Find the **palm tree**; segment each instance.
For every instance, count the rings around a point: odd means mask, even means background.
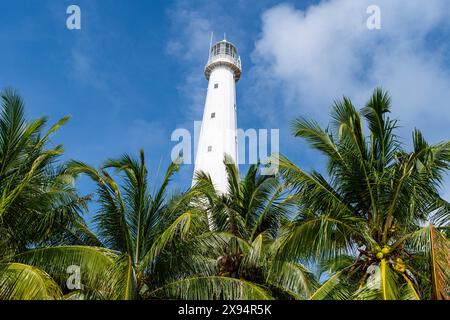
[[[208,213],[210,230],[206,230],[201,238],[208,244],[207,251],[211,257],[217,260],[217,276],[225,278],[233,278],[248,281],[263,288],[270,296],[288,299],[303,299],[309,296],[315,289],[317,283],[311,273],[299,262],[290,262],[284,263],[275,259],[274,254],[280,229],[288,220],[295,197],[286,195],[278,177],[271,175],[262,175],[260,165],[251,165],[242,180],[237,167],[230,158],[226,156],[224,162],[226,168],[228,180],[228,192],[224,194],[216,190],[209,175],[202,172],[197,173],[196,178],[197,183],[196,187],[203,192],[199,198],[204,200],[199,203]]]
[[[170,262],[170,255],[165,256],[165,252],[158,255],[152,255],[152,248],[161,235],[186,206],[183,196],[177,195],[168,200],[167,187],[173,174],[178,168],[178,164],[172,163],[167,170],[160,186],[151,194],[148,182],[148,173],[145,163],[144,153],[141,149],[139,159],[134,159],[126,154],[118,159],[107,160],[99,171],[81,162],[72,161],[69,165],[70,174],[87,174],[97,185],[99,208],[94,220],[98,234],[103,246],[115,253],[118,264],[118,270],[112,272],[118,272],[120,286],[114,290],[122,293],[118,298],[129,299],[135,299],[145,295],[175,275],[175,271],[160,265]],[[108,173],[108,169],[113,169],[121,181],[121,185]]]
[[[0,115],[0,188],[1,194],[0,207],[0,251],[3,255],[16,253],[43,242],[60,241],[75,241],[79,237],[89,238],[89,233],[80,233],[86,228],[80,215],[85,207],[88,198],[80,197],[73,187],[69,176],[65,175],[63,166],[59,166],[55,163],[63,151],[62,146],[58,145],[53,148],[47,148],[51,135],[69,120],[69,116],[62,118],[46,132],[42,132],[47,122],[45,117],[30,122],[25,119],[23,102],[17,93],[11,90],[6,90],[1,94],[2,104],[2,111]]]
[[[85,208],[88,197],[80,197],[73,186],[71,177],[64,173],[64,166],[57,164],[58,157],[63,153],[62,146],[48,147],[52,134],[68,121],[69,117],[64,117],[44,133],[44,128],[47,122],[46,117],[31,121],[27,121],[24,115],[24,105],[19,95],[13,90],[6,90],[1,94],[2,108],[0,116],[0,279],[0,298],[15,297],[25,297],[28,290],[28,297],[46,297],[46,292],[32,289],[32,283],[47,282],[52,293],[55,285],[45,273],[27,264],[11,263],[10,257],[33,249],[54,243],[87,244],[96,244],[95,237],[88,229],[81,215]],[[7,283],[11,284],[16,277],[24,279],[28,286],[14,291],[7,290]]]
[[[448,285],[449,273],[449,241],[445,234],[450,220],[450,205],[439,196],[439,187],[450,168],[450,141],[429,145],[418,129],[413,132],[412,151],[407,152],[395,133],[397,122],[388,117],[391,108],[390,97],[380,89],[376,89],[364,108],[359,113],[348,98],[335,102],[331,112],[332,121],[330,127],[324,130],[315,121],[299,118],[292,125],[295,137],[302,137],[327,158],[327,177],[316,171],[306,172],[284,157],[280,159],[281,173],[286,183],[299,197],[297,217],[285,227],[278,255],[286,259],[314,258],[322,269],[328,271],[328,278],[315,298],[388,299],[450,298],[443,288]],[[366,120],[369,136],[364,134],[363,118]]]

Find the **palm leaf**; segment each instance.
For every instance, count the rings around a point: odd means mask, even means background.
[[[268,300],[272,299],[269,293],[261,287],[250,282],[244,280],[226,277],[211,276],[209,277],[196,277],[183,279],[166,285],[150,293],[150,296],[162,298],[167,298],[189,300],[212,300],[216,299],[233,300]]]
[[[108,249],[83,246],[58,246],[56,247],[50,247],[32,250],[15,256],[11,259],[15,262],[25,263],[41,270],[52,276],[61,286],[65,286],[70,274],[67,273],[68,267],[73,266],[78,266],[80,271],[81,283],[84,287],[87,293],[94,293],[98,296],[106,296],[112,293],[108,283],[112,280],[108,275],[113,267],[118,255],[114,252]]]
[[[340,288],[339,287],[342,282],[343,271],[339,271],[333,275],[327,280],[310,296],[309,300],[326,300],[333,299],[342,300],[346,299],[347,295],[345,291]]]
[[[450,287],[450,247],[449,240],[447,239],[434,228],[434,226],[430,225],[431,262],[432,294],[432,299],[441,300],[450,300],[449,285]]]
[[[39,269],[29,265],[18,263],[7,263],[9,264],[0,265],[0,300],[56,300],[62,298],[62,293],[57,283],[45,272]]]
[[[308,269],[299,263],[287,262],[278,262],[271,265],[268,273],[267,280],[268,283],[277,287],[293,296],[297,299],[306,299],[312,296],[315,291],[317,290],[318,284],[313,275]],[[317,296],[320,296],[320,292]]]

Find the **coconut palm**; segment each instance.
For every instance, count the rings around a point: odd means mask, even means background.
[[[61,144],[48,149],[49,140],[52,134],[68,121],[70,117],[65,117],[60,120],[47,131],[43,132],[47,122],[46,117],[31,121],[27,121],[24,115],[24,105],[19,95],[11,90],[6,90],[1,94],[2,104],[2,110],[0,116],[0,190],[1,194],[0,205],[0,252],[4,255],[20,252],[32,246],[36,246],[43,242],[60,241],[87,241],[91,234],[87,232],[86,227],[80,215],[85,207],[88,198],[79,197],[71,182],[71,177],[64,174],[64,168],[56,163],[63,150]]]
[[[69,171],[73,174],[87,174],[97,185],[97,189],[99,208],[94,220],[97,232],[104,247],[115,253],[116,265],[111,272],[117,274],[117,285],[114,290],[119,293],[118,298],[127,299],[135,299],[140,297],[175,275],[175,271],[159,266],[170,262],[164,252],[149,258],[153,245],[165,230],[182,211],[185,207],[184,196],[178,196],[168,199],[167,187],[173,174],[178,168],[178,164],[172,163],[167,170],[160,186],[152,194],[148,182],[148,174],[145,162],[144,153],[141,149],[139,159],[134,159],[126,154],[118,159],[107,160],[101,168],[97,170],[81,162],[73,161],[69,164]],[[114,170],[118,177],[120,183],[108,173],[108,169]]]
[[[200,198],[204,200],[199,205],[203,206],[208,213],[209,221],[209,229],[199,238],[208,244],[207,254],[217,260],[217,273],[218,277],[241,279],[258,285],[268,292],[271,296],[289,299],[295,298],[300,299],[306,298],[314,291],[316,283],[311,273],[299,262],[290,262],[284,263],[275,259],[274,255],[276,242],[281,226],[288,221],[290,210],[296,197],[286,195],[284,188],[277,177],[273,175],[263,175],[259,164],[250,166],[245,176],[241,179],[237,167],[230,158],[226,156],[224,162],[226,168],[228,180],[228,192],[224,194],[216,190],[209,175],[202,172],[196,173],[197,189],[204,191]]]
[[[26,252],[32,249],[56,243],[65,244],[97,244],[95,236],[89,231],[81,215],[85,208],[88,197],[80,197],[73,186],[71,176],[64,174],[64,166],[56,162],[63,151],[62,146],[49,147],[50,138],[58,129],[68,121],[69,117],[64,117],[44,132],[47,121],[45,117],[30,121],[25,118],[23,101],[14,90],[6,90],[1,94],[0,135],[0,287],[0,298],[14,297],[19,298],[29,297],[44,297],[45,293],[38,290],[33,292],[32,283],[47,282],[53,293],[54,284],[44,272],[25,264],[11,263],[10,257]],[[15,291],[7,290],[6,281],[11,285],[16,277],[23,280],[23,284],[28,283],[27,290],[20,292],[19,288]]]
[[[450,205],[440,197],[439,190],[444,174],[450,170],[450,141],[432,145],[428,144],[419,130],[413,131],[412,151],[406,151],[395,132],[398,122],[388,117],[391,107],[390,97],[380,89],[376,89],[364,108],[359,113],[348,98],[335,102],[331,114],[332,120],[329,128],[323,130],[317,122],[301,118],[296,120],[292,126],[294,135],[305,139],[316,150],[325,155],[327,162],[327,176],[316,171],[306,172],[284,157],[280,159],[281,172],[286,184],[292,188],[299,198],[297,218],[288,224],[282,237],[279,256],[287,259],[314,258],[328,274],[328,278],[315,298],[390,299],[448,298],[448,292],[443,292],[449,278],[449,242],[444,232],[450,220]],[[365,120],[369,133],[365,136],[363,120]]]

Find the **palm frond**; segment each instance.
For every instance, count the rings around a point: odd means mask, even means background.
[[[80,271],[80,279],[86,293],[95,293],[99,295],[103,295],[107,294],[109,285],[106,285],[111,279],[107,276],[118,257],[117,253],[107,249],[84,246],[57,246],[37,249],[16,255],[11,260],[15,262],[29,265],[39,269],[48,274],[62,287],[66,286],[67,279],[69,278],[68,268],[72,266],[78,267]]]
[[[347,298],[348,294],[344,288],[340,287],[342,281],[343,271],[339,271],[333,275],[323,283],[320,286],[309,298],[311,300],[344,300]]]
[[[450,294],[448,289],[450,285],[450,241],[447,239],[435,229],[433,225],[430,225],[429,229],[430,237],[431,261],[432,296],[432,299],[441,300],[450,300]]]
[[[0,264],[0,300],[58,300],[62,298],[62,293],[57,283],[45,272],[39,269],[29,265],[18,263],[8,263],[6,264]]]
[[[273,299],[267,291],[263,288],[250,282],[238,279],[226,277],[211,276],[209,277],[196,277],[183,279],[169,284],[154,291],[149,294],[151,296],[161,298],[167,298],[189,300],[215,300],[219,299],[228,300],[268,300]]]
[[[298,263],[288,262],[274,262],[271,266],[268,272],[267,281],[270,284],[279,288],[284,291],[285,291],[294,296],[295,299],[308,299],[317,289],[319,285],[311,272],[304,266]]]

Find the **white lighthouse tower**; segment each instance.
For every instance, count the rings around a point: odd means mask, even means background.
[[[195,172],[203,171],[209,174],[217,190],[223,193],[227,193],[227,176],[224,163],[224,158],[225,154],[229,155],[234,162],[237,163],[237,119],[236,96],[236,83],[239,79],[242,71],[240,58],[237,53],[236,47],[225,39],[211,46],[208,61],[205,68],[205,76],[209,82],[208,87],[197,151],[196,155],[193,184],[195,183]]]

